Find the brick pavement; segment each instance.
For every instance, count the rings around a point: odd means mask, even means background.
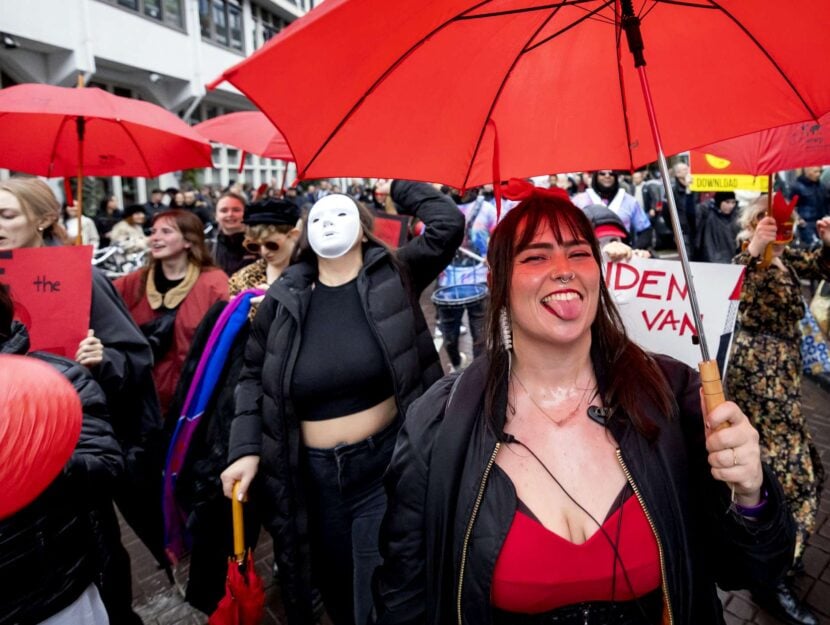
[[[133,559],[133,587],[135,608],[147,625],[205,625],[207,617],[185,603],[183,599],[183,586],[187,578],[187,562],[182,562],[175,575],[178,584],[171,588],[164,573],[158,570],[152,558],[128,528],[122,524],[125,544]],[[830,501],[830,497],[825,496],[821,504],[817,531],[810,540],[804,559],[805,574],[798,579],[797,589],[820,617],[821,625],[830,625]],[[830,385],[823,389],[814,381],[808,379],[804,381],[803,398],[804,409],[825,465],[830,469]],[[279,589],[271,577],[272,555],[270,538],[264,533],[255,552],[258,570],[267,587],[268,604],[263,625],[281,625],[285,623],[279,597]],[[780,622],[761,611],[752,601],[747,591],[722,594],[727,625],[776,625]]]

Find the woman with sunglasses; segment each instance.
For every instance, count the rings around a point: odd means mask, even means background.
[[[247,206],[244,213],[245,235],[243,246],[247,253],[259,257],[253,263],[244,267],[232,275],[229,282],[229,291],[232,298],[247,289],[256,288],[267,290],[268,286],[278,278],[291,261],[301,230],[300,209],[293,203],[283,199],[265,198]],[[249,318],[253,319],[257,307],[253,304]]]
[[[393,252],[372,234],[372,212],[346,195],[333,193],[318,200],[309,212],[302,255],[270,286],[252,324],[236,395],[236,417],[231,425],[229,467],[221,474],[225,495],[230,498],[235,481],[244,496],[256,474],[264,523],[274,539],[289,625],[313,624],[311,590],[318,586],[328,614],[335,625],[365,625],[372,608],[370,578],[380,559],[378,548],[380,522],[387,503],[381,479],[390,460],[402,418],[410,404],[443,374],[419,301],[420,294],[448,264],[464,237],[464,217],[449,197],[428,184],[396,181],[377,184],[376,191],[390,195],[400,213],[414,216],[425,224],[424,232]]]
[[[232,534],[231,519],[227,512],[227,501],[223,496],[218,475],[227,467],[228,440],[231,424],[235,415],[234,392],[241,371],[245,346],[250,332],[250,322],[237,326],[227,321],[227,307],[246,306],[245,300],[218,301],[208,310],[193,336],[188,357],[183,366],[172,412],[182,415],[184,400],[194,381],[197,369],[212,335],[220,337],[217,342],[227,342],[228,352],[211,356],[211,366],[222,368],[200,421],[199,432],[187,452],[185,463],[176,480],[176,501],[188,516],[188,528],[191,538],[191,563],[185,597],[190,604],[206,614],[211,614],[224,594],[228,554],[232,548],[230,541]],[[244,245],[248,254],[258,256],[257,260],[234,273],[228,282],[231,299],[251,288],[267,289],[290,263],[301,228],[300,210],[294,203],[282,199],[266,198],[248,205],[237,221],[243,225]],[[247,545],[255,544],[259,530],[256,512],[249,507],[246,511]],[[251,298],[248,318],[253,320],[260,297]]]

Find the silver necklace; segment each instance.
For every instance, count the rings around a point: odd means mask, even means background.
[[[590,404],[596,396],[596,385],[586,387],[578,403],[565,417],[558,420],[549,415],[534,398],[515,371],[511,371],[511,373],[535,407],[550,421],[555,425],[560,426],[564,424],[575,416],[580,408],[585,402],[589,392],[594,391],[586,403]]]

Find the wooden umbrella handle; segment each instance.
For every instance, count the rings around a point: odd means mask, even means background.
[[[242,564],[245,556],[245,541],[244,532],[243,509],[242,501],[238,498],[240,482],[236,482],[233,487],[232,494],[232,509],[233,531],[234,556],[238,564]]]
[[[725,402],[725,398],[719,369],[717,361],[710,360],[699,363],[699,368],[701,383],[703,391],[704,402],[707,414],[719,405]]]
[[[765,248],[764,252],[763,257],[759,262],[759,268],[764,269],[770,266],[773,258],[773,244],[769,243]]]

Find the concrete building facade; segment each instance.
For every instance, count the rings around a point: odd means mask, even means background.
[[[204,85],[253,52],[285,26],[318,4],[321,0],[0,0],[0,88],[30,81],[72,87],[82,75],[86,85],[100,87],[118,95],[151,101],[177,114],[190,124],[230,112],[253,109],[251,102],[227,83],[210,92]],[[214,168],[189,173],[189,182],[225,187],[232,179],[256,185],[274,180],[282,182],[284,163],[247,154],[240,173],[240,151],[216,145],[213,152]],[[151,187],[181,186],[181,173],[163,175],[160,179],[117,178],[101,180],[102,192],[116,195],[121,202],[144,202]],[[290,181],[293,174],[293,166],[287,172]]]

